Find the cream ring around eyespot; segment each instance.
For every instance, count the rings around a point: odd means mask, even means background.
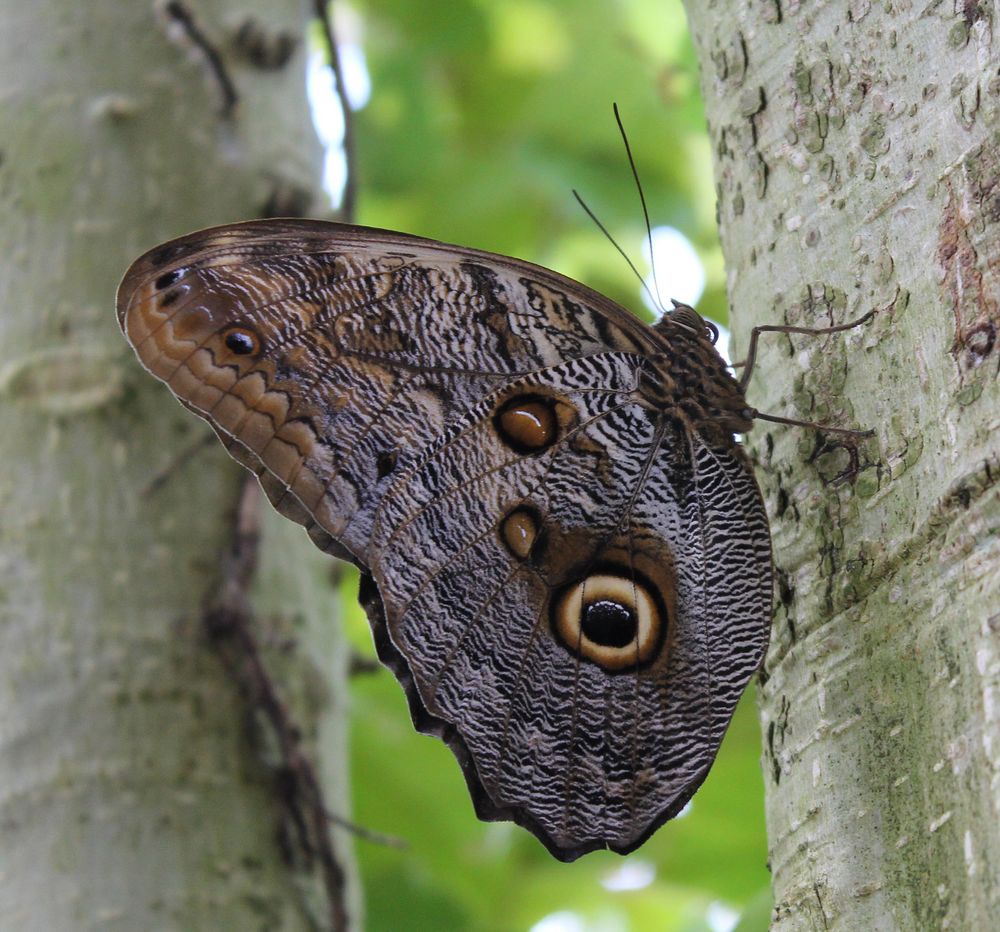
[[[553,613],[553,624],[558,638],[568,650],[612,672],[629,669],[647,663],[655,657],[669,620],[645,581],[639,578],[632,578],[605,571],[595,573],[569,586],[555,598]],[[584,611],[598,607],[614,619],[616,615],[622,625],[634,624],[634,635],[622,646],[598,642],[585,634]]]

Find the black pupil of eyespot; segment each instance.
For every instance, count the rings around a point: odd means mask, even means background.
[[[634,611],[619,603],[605,598],[588,604],[583,609],[581,627],[583,634],[590,640],[598,645],[617,648],[625,647],[634,641],[637,633],[637,621]]]
[[[252,353],[255,348],[255,339],[249,334],[242,331],[234,331],[227,335],[225,341],[226,347],[236,354],[243,355]]]

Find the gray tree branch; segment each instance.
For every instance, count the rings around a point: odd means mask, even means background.
[[[873,322],[857,332],[817,338],[783,335],[763,339],[749,398],[762,411],[846,427],[875,427],[878,436],[856,446],[810,430],[757,425],[751,439],[771,517],[777,573],[773,637],[760,688],[775,930],[990,928],[1000,901],[1000,543],[1000,453],[997,327],[1000,323],[1000,150],[1000,90],[995,13],[987,4],[868,3],[809,4],[780,0],[749,4],[717,0],[686,4],[701,64],[737,345],[756,323],[829,326],[878,308]]]

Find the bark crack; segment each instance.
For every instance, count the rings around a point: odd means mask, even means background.
[[[281,754],[277,783],[281,802],[292,830],[287,839],[294,844],[294,853],[300,854],[307,868],[318,868],[327,900],[329,927],[337,932],[350,928],[346,906],[346,873],[335,851],[329,827],[331,820],[314,766],[302,746],[301,729],[293,719],[265,665],[252,627],[253,615],[247,595],[256,571],[259,539],[260,488],[254,478],[248,476],[240,496],[231,546],[223,558],[221,583],[205,613],[205,624],[212,642],[228,672],[251,707],[261,712],[273,731]]]
[[[213,79],[220,89],[222,100],[220,107],[220,116],[224,119],[230,119],[240,98],[235,85],[229,74],[221,54],[207,37],[186,5],[178,0],[171,0],[163,5],[163,11],[170,23],[178,29],[185,40],[195,47],[203,58]]]

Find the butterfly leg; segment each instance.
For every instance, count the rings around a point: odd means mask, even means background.
[[[876,309],[872,309],[861,317],[848,323],[822,328],[811,328],[786,325],[763,325],[754,327],[751,331],[746,359],[732,365],[744,369],[739,381],[740,387],[745,391],[753,372],[756,356],[758,339],[762,333],[776,332],[781,333],[796,333],[810,335],[825,335],[852,329],[870,320],[876,314]],[[784,423],[798,424],[802,422],[778,421]],[[755,414],[756,418],[764,415]],[[774,420],[774,418],[764,418]]]
[[[739,381],[741,388],[745,390],[752,374],[756,358],[757,344],[760,335],[765,332],[796,333],[811,335],[824,335],[848,330],[867,322],[875,315],[877,309],[872,309],[859,318],[848,323],[822,328],[811,328],[783,325],[765,325],[754,327],[751,331],[746,360],[732,365],[745,368]],[[841,428],[790,418],[762,413],[755,409],[749,409],[747,415],[755,419],[794,426],[810,427],[832,433],[861,438],[872,437],[876,433],[874,429],[865,430]]]
[[[748,416],[757,420],[763,420],[786,425],[808,427],[818,429],[826,432],[861,438],[867,438],[875,435],[876,431],[872,428],[868,430],[840,428],[814,422],[788,418],[780,416],[766,414],[751,408],[748,411]]]

